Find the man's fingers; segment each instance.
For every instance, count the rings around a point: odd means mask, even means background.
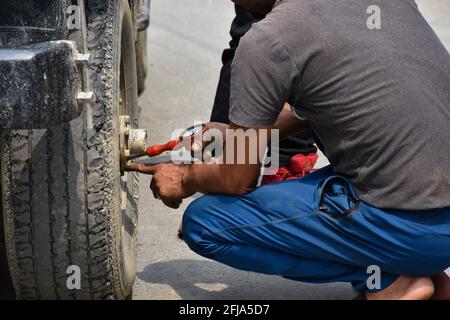
[[[129,162],[126,167],[125,171],[137,172],[145,174],[150,174],[152,175],[156,173],[156,172],[160,166],[160,164],[146,164],[133,162]]]

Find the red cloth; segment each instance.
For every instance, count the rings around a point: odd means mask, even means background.
[[[270,183],[299,178],[303,177],[314,170],[314,165],[316,164],[318,157],[317,153],[306,154],[298,154],[291,158],[289,162],[289,167],[281,166],[275,175],[264,175],[262,181],[262,185]]]

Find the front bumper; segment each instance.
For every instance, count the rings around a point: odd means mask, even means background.
[[[67,41],[53,41],[41,43],[18,49],[0,49],[0,128],[18,129],[33,128],[43,128],[72,120],[81,114],[83,106],[78,99],[79,97],[86,98],[81,91],[81,79],[76,60],[80,57],[73,42]]]

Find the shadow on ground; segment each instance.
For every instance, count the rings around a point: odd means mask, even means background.
[[[354,292],[345,285],[315,285],[302,283],[271,276],[265,276],[257,275],[261,281],[255,282],[254,278],[257,274],[235,270],[231,268],[226,268],[222,265],[212,261],[198,260],[171,260],[151,264],[146,266],[143,271],[138,273],[138,278],[146,283],[157,284],[164,284],[170,286],[178,295],[182,299],[220,300],[225,299],[328,299],[350,299],[357,295]],[[230,276],[230,273],[242,272],[242,277]],[[285,282],[285,286],[280,286],[280,282]],[[272,292],[269,298],[267,292]]]

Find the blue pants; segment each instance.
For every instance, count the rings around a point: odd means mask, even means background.
[[[450,208],[422,211],[379,210],[358,199],[350,182],[343,177],[334,175],[329,166],[302,178],[263,186],[244,196],[206,195],[194,201],[187,209],[183,218],[183,232],[185,240],[189,247],[198,254],[239,269],[281,276],[299,281],[313,283],[350,282],[360,291],[377,291],[386,288],[400,275],[420,276],[431,275],[445,270],[450,264]],[[369,266],[377,266],[381,272],[378,287],[366,286],[373,271]]]

